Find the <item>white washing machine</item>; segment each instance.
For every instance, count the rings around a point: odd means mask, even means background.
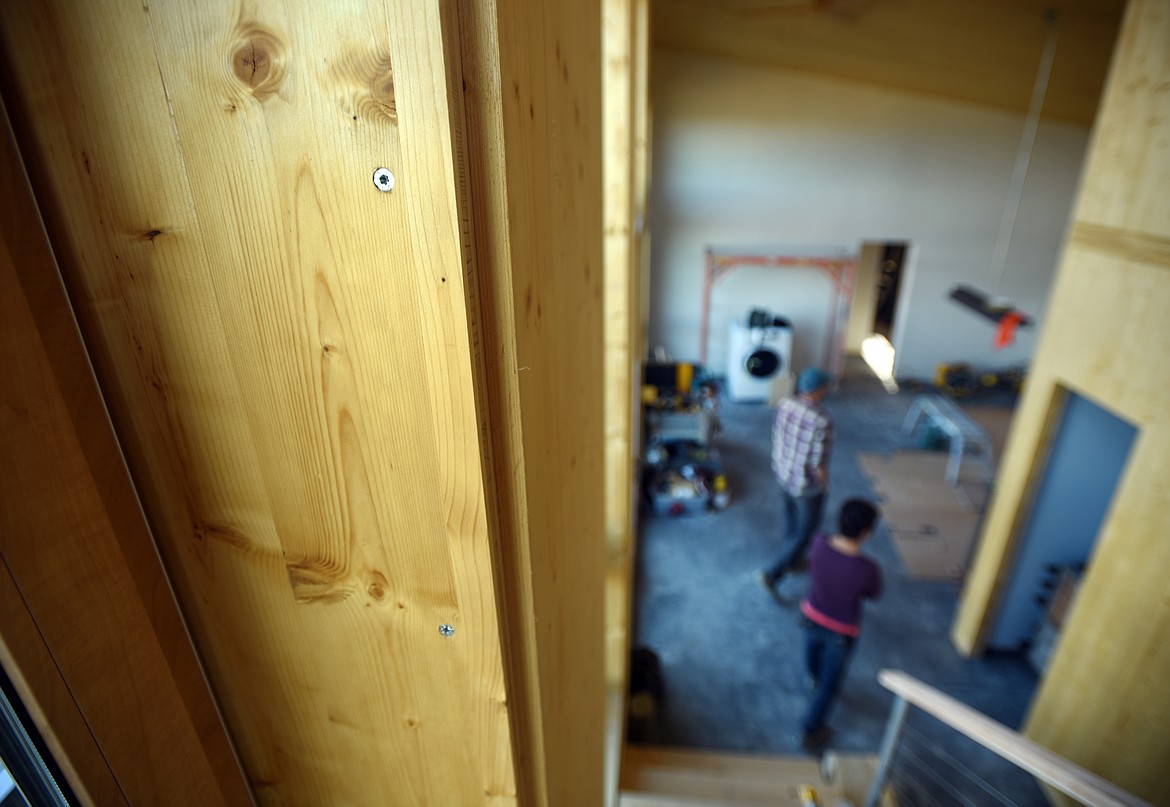
[[[771,324],[760,327],[750,327],[738,321],[733,321],[730,326],[727,394],[730,400],[738,402],[745,401],[768,401],[773,381],[780,375],[791,370],[793,331],[791,325],[781,318],[774,318]]]

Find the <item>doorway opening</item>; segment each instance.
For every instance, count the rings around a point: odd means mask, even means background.
[[[1105,521],[1137,435],[1137,427],[1085,397],[1069,391],[1064,394],[1056,432],[1021,540],[1018,560],[1003,599],[989,645],[992,650],[1024,650],[1037,673],[1043,674],[1053,653],[1063,624],[1067,621],[1083,576],[1087,574],[1102,525]]]
[[[901,287],[902,273],[907,251],[907,243],[887,243],[882,246],[882,255],[879,266],[877,282],[877,299],[874,311],[873,332],[882,335],[888,339],[892,338],[894,322],[897,306],[898,294]]]
[[[849,323],[848,346],[850,353],[860,356],[890,395],[898,391],[895,373],[897,333],[896,322],[899,306],[899,293],[904,286],[903,277],[909,251],[909,244],[899,241],[864,242],[860,254]]]

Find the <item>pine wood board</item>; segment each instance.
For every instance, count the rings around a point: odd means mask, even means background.
[[[505,203],[488,205],[485,229],[476,228],[477,240],[487,231],[500,240],[479,269],[495,296],[490,309],[500,312],[504,347],[484,356],[486,374],[498,388],[499,411],[518,413],[493,423],[502,452],[494,458],[496,480],[508,479],[507,499],[502,503],[517,531],[518,561],[506,570],[502,588],[527,596],[530,610],[508,625],[507,634],[525,642],[533,696],[530,706],[539,722],[541,792],[535,795],[553,807],[601,804],[604,798],[605,692],[605,473],[604,258],[601,5],[588,2],[546,3],[535,0],[502,0],[494,4],[469,3],[472,19],[496,44],[475,63],[493,67],[500,83],[500,105],[481,111],[481,138],[468,138],[485,165],[494,168],[507,190]],[[497,260],[505,249],[511,260]]]
[[[513,798],[512,768],[480,468],[440,22],[434,5],[369,1],[321,9],[309,3],[228,4],[6,4],[0,16],[42,198],[143,499],[257,796],[264,803],[492,803]],[[370,177],[383,164],[399,177],[394,194],[378,193]],[[454,637],[440,636],[439,624],[454,625]]]

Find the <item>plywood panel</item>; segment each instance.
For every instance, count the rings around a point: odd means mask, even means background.
[[[1170,202],[1165,191],[1170,184],[1170,91],[1164,83],[1170,72],[1170,11],[1164,3],[1144,4],[1141,13],[1129,14],[1120,33],[1118,53],[1110,80],[1111,90],[1103,99],[1075,216],[1079,226],[1096,225],[1134,234],[1170,239]]]
[[[10,134],[4,109],[0,107],[0,346],[8,358],[0,394],[0,639],[4,666],[78,796],[87,804],[249,804],[250,796],[169,589],[86,358]]]
[[[265,803],[479,803],[511,800],[514,792],[474,399],[440,20],[434,5],[370,0],[331,5],[327,14],[311,3],[162,3],[139,7],[109,1],[89,5],[8,3],[0,16],[29,144],[67,272],[154,526],[258,797]],[[399,181],[393,193],[379,193],[370,178],[378,166],[390,167]]]
[[[880,502],[882,517],[890,532],[893,544],[908,574],[915,579],[961,580],[965,573],[986,493],[986,485],[982,468],[972,462],[961,467],[958,486],[953,488],[946,481],[948,455],[942,452],[900,452],[892,456],[860,454],[858,460],[863,472],[870,478]]]
[[[1045,449],[1064,389],[1071,389],[1135,424],[1140,431],[1097,541],[1082,588],[1029,717],[1025,734],[1153,803],[1170,803],[1163,762],[1170,757],[1170,696],[1164,682],[1170,674],[1170,657],[1164,638],[1170,628],[1170,604],[1165,595],[1170,556],[1165,538],[1166,490],[1170,484],[1170,327],[1164,313],[1170,309],[1170,249],[1152,190],[1170,167],[1170,150],[1159,139],[1165,122],[1149,111],[1164,107],[1170,75],[1167,3],[1160,0],[1134,0],[1129,9],[1079,205],[1024,398],[1008,439],[998,488],[981,540],[981,547],[953,631],[962,649],[978,650],[995,620],[1000,594],[1009,575],[1032,491],[1044,468]]]

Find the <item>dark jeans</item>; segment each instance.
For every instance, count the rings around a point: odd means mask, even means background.
[[[774,584],[789,570],[793,563],[804,556],[811,538],[821,521],[825,497],[824,491],[796,497],[782,488],[781,493],[784,516],[783,552],[778,561],[766,571],[768,581]]]
[[[805,619],[805,658],[806,670],[816,684],[801,727],[805,734],[812,734],[825,725],[828,715],[838,696],[850,661],[855,639],[825,628]]]

